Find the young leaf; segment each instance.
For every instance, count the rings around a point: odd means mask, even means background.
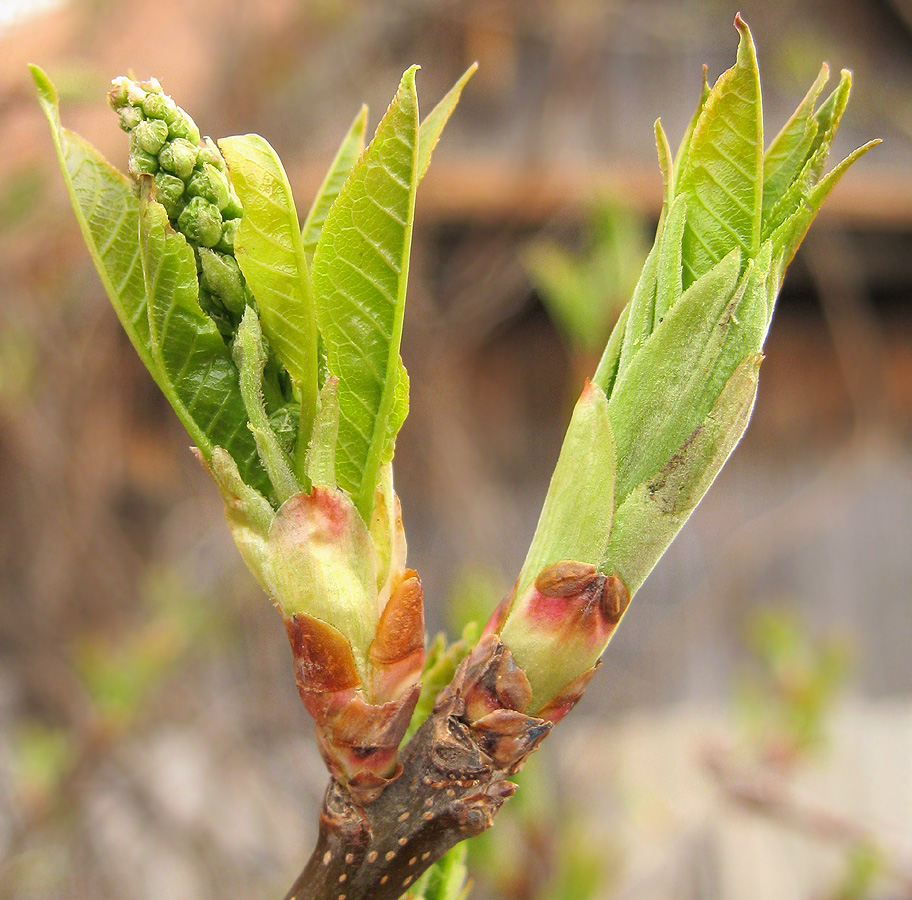
[[[152,355],[144,282],[137,242],[139,222],[139,203],[127,178],[115,169],[83,138],[61,125],[57,91],[46,74],[38,66],[30,66],[43,111],[49,122],[52,137],[69,196],[87,247],[109,299],[134,348],[153,377],[161,385],[164,379]]]
[[[814,83],[796,110],[771,143],[764,155],[763,215],[765,220],[775,205],[803,167],[818,131],[818,122],[814,114],[814,106],[829,77],[829,67],[824,63]]]
[[[281,447],[266,415],[262,389],[263,373],[267,359],[257,312],[251,307],[247,306],[233,345],[233,359],[239,371],[239,386],[260,459],[269,477],[280,505],[299,492],[301,488],[292,470],[290,461]]]
[[[740,37],[736,65],[721,75],[710,93],[694,130],[678,191],[689,196],[683,246],[684,284],[686,288],[717,263],[734,247],[740,247],[743,261],[755,256],[760,244],[763,178],[763,155],[762,118],[759,75],[754,45],[748,28],[739,15],[735,21]]]
[[[289,373],[299,393],[301,412],[295,467],[301,475],[317,404],[317,325],[306,260],[291,190],[281,162],[272,147],[258,134],[221,139],[219,146],[228,165],[231,182],[245,210],[235,238],[235,257],[256,299],[263,330],[271,346]]]
[[[606,396],[610,398],[617,376],[631,304],[627,304],[621,313],[613,329],[592,379],[593,383],[601,387]]]
[[[785,189],[765,216],[763,224],[763,241],[785,222],[806,208],[805,201],[809,193],[817,183],[828,159],[829,151],[851,91],[851,74],[843,69],[839,83],[814,116],[814,137],[809,146],[799,172]]]
[[[654,125],[657,153],[663,180],[663,201],[659,226],[660,230],[675,195],[673,160],[668,139],[661,122],[661,118],[657,118]]]
[[[409,388],[410,382],[408,373],[400,357],[397,372],[397,376],[393,404],[389,416],[386,441],[381,458],[381,466],[392,461],[394,455],[396,439],[408,415],[410,407],[409,396]]]
[[[458,103],[463,89],[478,67],[478,62],[472,64],[448,92],[421,123],[419,130],[419,140],[417,164],[417,181],[421,181],[429,168],[431,157],[444,128]]]
[[[654,329],[655,317],[655,300],[657,287],[660,241],[656,240],[646,259],[641,275],[628,306],[625,330],[618,365],[618,378],[624,372]]]
[[[330,375],[326,380],[320,393],[320,407],[314,424],[312,437],[307,456],[307,475],[312,484],[330,488],[336,488],[335,463],[335,456],[339,425],[338,390],[338,378]]]
[[[787,266],[825,199],[852,165],[871,149],[882,142],[876,138],[856,149],[815,185],[811,187],[804,202],[780,225],[771,234],[771,241],[775,258],[779,260],[778,266],[779,274],[777,284],[781,283],[781,279]]]
[[[741,295],[737,292],[740,255],[736,249],[687,290],[672,308],[661,324],[643,345],[629,366],[618,375],[609,404],[612,426],[618,451],[616,495],[618,502],[622,501],[632,488],[661,469],[678,446],[705,416],[715,396],[709,377],[719,359],[732,312]],[[733,370],[740,358],[730,364]]]
[[[659,241],[660,246],[654,315],[656,327],[681,296],[683,290],[682,273],[683,232],[686,221],[686,197],[681,196],[673,201],[667,213]]]
[[[327,216],[313,257],[312,282],[320,330],[326,346],[329,371],[339,378],[340,421],[336,465],[338,484],[350,493],[364,520],[369,521],[378,471],[387,445],[390,415],[394,407],[399,376],[399,347],[402,330],[417,179],[418,111],[414,67],[405,72],[396,95],[365,154],[358,161]]]
[[[615,446],[605,394],[598,385],[587,382],[574,411],[551,481],[538,524],[516,586],[516,596],[521,597],[524,591],[547,566],[562,560],[570,560],[597,565],[602,561],[608,542],[615,502]]]
[[[604,570],[618,572],[633,595],[640,586],[707,490],[741,437],[748,423],[756,394],[761,354],[751,354],[741,362],[729,379],[706,418],[681,445],[661,471],[636,487],[616,510]]]
[[[165,209],[155,201],[144,201],[141,208],[137,252],[141,257],[148,303],[148,324],[151,340],[151,352],[161,377],[159,384],[183,424],[207,460],[211,460],[214,448],[222,447],[233,457],[245,482],[265,495],[270,494],[270,485],[259,459],[253,438],[247,427],[247,415],[238,384],[238,374],[229,351],[215,325],[199,306],[196,265],[193,253],[185,238],[172,230]]]
[[[675,194],[678,192],[681,176],[687,165],[691,142],[696,125],[700,118],[711,91],[707,77],[709,68],[704,64],[702,68],[702,81],[700,97],[695,111],[682,138],[674,161],[673,170]]]
[[[364,141],[367,123],[368,107],[363,105],[341,144],[309,211],[301,230],[304,252],[310,264],[327,215],[364,148]]]

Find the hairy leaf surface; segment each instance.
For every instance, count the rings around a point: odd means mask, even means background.
[[[340,413],[336,468],[338,484],[351,494],[361,515],[368,521],[373,504],[378,471],[387,445],[389,422],[399,382],[399,347],[402,331],[417,178],[418,112],[414,67],[405,72],[398,91],[365,154],[358,161],[327,216],[313,258],[312,281],[320,331],[326,345],[328,370],[339,378],[338,400]]]
[[[320,187],[301,229],[304,252],[309,264],[311,262],[325,219],[356,162],[363,151],[368,112],[367,106],[363,106],[355,118],[340,146]]]
[[[109,164],[95,148],[78,135],[61,125],[57,91],[45,73],[35,65],[30,68],[38,91],[40,103],[48,121],[66,187],[88,250],[107,294],[122,325],[135,349],[155,380],[161,385],[162,377],[152,356],[144,283],[137,238],[139,224],[139,202],[128,179]]]
[[[722,74],[714,86],[696,123],[678,190],[688,196],[683,258],[685,289],[736,247],[741,248],[743,261],[753,257],[759,248],[763,190],[763,141],[760,84],[754,45],[747,27],[738,16],[735,23],[741,35],[736,65]]]
[[[740,439],[748,423],[755,399],[761,356],[754,353],[742,361],[732,374],[706,418],[677,450],[662,470],[636,487],[616,510],[605,570],[615,571],[623,578],[632,595],[638,589],[705,493]]]

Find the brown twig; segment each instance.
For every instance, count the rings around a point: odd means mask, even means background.
[[[487,635],[460,667],[450,686],[441,694],[433,712],[403,752],[401,774],[371,803],[359,806],[338,782],[331,782],[322,808],[318,841],[310,859],[285,899],[295,900],[396,900],[434,862],[459,842],[485,831],[516,786],[507,778],[516,772],[549,732],[551,723],[520,713],[530,698],[528,682],[496,635]]]
[[[868,827],[835,810],[823,806],[812,799],[798,796],[787,778],[772,769],[736,763],[731,753],[719,748],[710,748],[704,753],[703,763],[728,801],[751,810],[794,830],[818,839],[847,846],[868,845],[886,850],[884,837]],[[896,853],[887,853],[887,871],[904,891],[903,896],[912,896],[912,871],[895,861]]]

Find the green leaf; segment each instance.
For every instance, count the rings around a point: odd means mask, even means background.
[[[515,597],[519,598],[545,567],[562,560],[570,560],[597,565],[602,561],[608,543],[615,503],[615,443],[609,417],[609,405],[604,393],[598,385],[588,381],[574,410],[549,487],[538,524],[516,585]]]
[[[301,402],[301,414],[295,460],[297,473],[302,475],[304,460],[316,411],[318,383],[317,366],[317,324],[304,249],[290,186],[280,160],[268,142],[257,134],[220,139],[219,146],[228,165],[231,182],[245,209],[235,239],[235,257],[256,300],[263,330],[272,348],[291,376]]]
[[[478,67],[478,62],[472,64],[448,92],[421,123],[419,130],[419,140],[417,164],[417,180],[421,182],[429,167],[432,154],[438,142],[443,130],[459,101],[463,89]]]
[[[839,84],[815,114],[814,122],[815,133],[800,170],[766,215],[763,224],[763,236],[764,240],[791,218],[802,213],[806,208],[806,200],[817,183],[824,168],[843,112],[848,101],[851,88],[851,74],[843,69]]]
[[[655,318],[655,302],[660,254],[660,242],[658,238],[647,256],[641,275],[629,304],[624,335],[618,365],[618,377],[628,368],[632,360],[653,331]]]
[[[737,248],[684,293],[627,368],[619,373],[610,402],[611,422],[618,451],[616,496],[620,503],[633,487],[662,468],[678,446],[705,416],[716,395],[707,379],[719,360],[732,311],[741,295],[737,292],[740,255]]]
[[[467,844],[463,842],[455,846],[450,850],[418,879],[406,896],[415,900],[466,900],[469,890],[466,861],[467,853]]]
[[[338,391],[338,379],[334,376],[328,376],[320,393],[320,407],[314,424],[312,437],[307,456],[307,474],[312,484],[332,488],[336,488],[335,459],[339,422]]]
[[[326,345],[328,370],[339,378],[340,418],[336,470],[339,485],[351,494],[365,522],[370,519],[377,476],[388,441],[389,422],[399,382],[399,348],[402,330],[417,179],[418,111],[414,67],[405,72],[398,91],[364,156],[357,162],[327,217],[313,259],[312,281],[320,331]]]
[[[780,283],[786,267],[793,257],[796,250],[826,198],[853,164],[871,149],[881,143],[880,139],[875,139],[856,149],[815,185],[811,188],[804,203],[772,233],[771,238],[775,257],[778,261],[778,283]]]
[[[763,218],[767,218],[775,205],[798,175],[805,163],[818,132],[818,122],[814,114],[814,108],[818,98],[829,77],[829,67],[824,63],[814,83],[796,110],[771,143],[764,156]]]
[[[248,418],[238,383],[238,373],[227,347],[213,322],[199,307],[195,257],[185,238],[171,229],[165,209],[155,201],[143,203],[139,222],[137,250],[142,259],[152,354],[161,377],[159,384],[186,429],[207,460],[211,460],[214,448],[222,447],[233,457],[245,482],[265,495],[270,493],[270,483],[260,463],[254,440],[247,427]]]
[[[604,568],[621,576],[632,594],[638,589],[706,492],[739,440],[748,423],[756,394],[761,354],[751,354],[740,363],[726,383],[706,418],[678,448],[662,470],[636,487],[617,509]]]
[[[69,196],[87,247],[109,299],[133,346],[157,383],[162,384],[163,378],[152,355],[144,284],[137,238],[139,223],[139,202],[127,178],[111,166],[96,149],[78,135],[61,126],[57,91],[45,73],[38,66],[30,66],[43,111],[49,122],[53,141]]]
[[[601,387],[606,396],[610,398],[616,380],[630,309],[630,303],[624,307],[618,320],[613,329],[592,379],[593,383]]]
[[[688,196],[687,221],[685,226],[683,259],[685,288],[696,281],[735,247],[741,249],[743,262],[755,256],[760,246],[763,178],[763,141],[760,84],[754,45],[747,25],[737,16],[736,23],[740,36],[736,65],[721,75],[710,93],[694,130],[678,191]]]
[[[671,205],[665,219],[664,226],[661,232],[657,274],[656,296],[654,314],[656,327],[681,296],[683,290],[682,275],[683,234],[686,221],[686,197],[680,196]]]
[[[678,191],[682,174],[686,167],[690,151],[690,146],[697,123],[700,118],[711,91],[707,78],[708,68],[704,63],[702,70],[702,83],[700,97],[696,109],[680,142],[674,162],[673,170],[675,193]]]
[[[368,110],[367,106],[363,106],[355,118],[340,146],[320,187],[301,230],[304,252],[310,264],[327,215],[363,150],[367,123]]]
[[[400,357],[397,372],[397,376],[393,404],[389,416],[386,441],[381,459],[381,466],[391,462],[394,456],[396,439],[408,415],[410,407],[409,394],[410,381],[408,373]]]
[[[657,118],[654,125],[657,153],[663,180],[663,202],[660,220],[660,227],[667,214],[675,195],[674,165],[669,143],[660,118]]]
[[[239,371],[239,383],[241,393],[260,459],[269,477],[280,505],[299,492],[301,488],[292,470],[291,463],[281,446],[266,413],[263,395],[263,373],[267,359],[257,312],[251,307],[247,306],[233,345],[233,359]]]

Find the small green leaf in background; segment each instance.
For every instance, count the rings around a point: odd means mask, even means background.
[[[358,161],[327,216],[313,258],[312,283],[320,331],[326,345],[329,372],[339,378],[339,434],[335,469],[339,485],[350,493],[365,521],[369,521],[377,478],[387,442],[388,424],[399,379],[399,345],[401,340],[417,182],[418,109],[414,67],[405,72],[398,91],[365,154]]]
[[[320,187],[301,230],[304,253],[309,264],[311,263],[326,217],[363,150],[367,123],[368,109],[363,106],[355,118],[340,146]]]
[[[407,743],[432,711],[438,694],[450,683],[460,662],[473,649],[479,638],[481,629],[474,621],[466,624],[460,639],[448,645],[443,632],[437,635],[428,648],[421,680],[421,692],[402,745]]]
[[[235,238],[235,257],[256,300],[264,333],[291,377],[301,403],[299,431],[295,452],[295,470],[301,477],[317,406],[318,376],[317,320],[312,296],[307,263],[291,190],[284,169],[273,148],[258,134],[221,139],[219,146],[228,165],[231,182],[245,210]]]
[[[635,286],[648,248],[645,244],[641,217],[630,210],[606,200],[598,203],[592,209],[586,226],[585,245],[580,253],[574,253],[550,239],[540,238],[534,240],[522,251],[521,260],[550,316],[573,354],[589,358],[601,352],[612,328]]]

